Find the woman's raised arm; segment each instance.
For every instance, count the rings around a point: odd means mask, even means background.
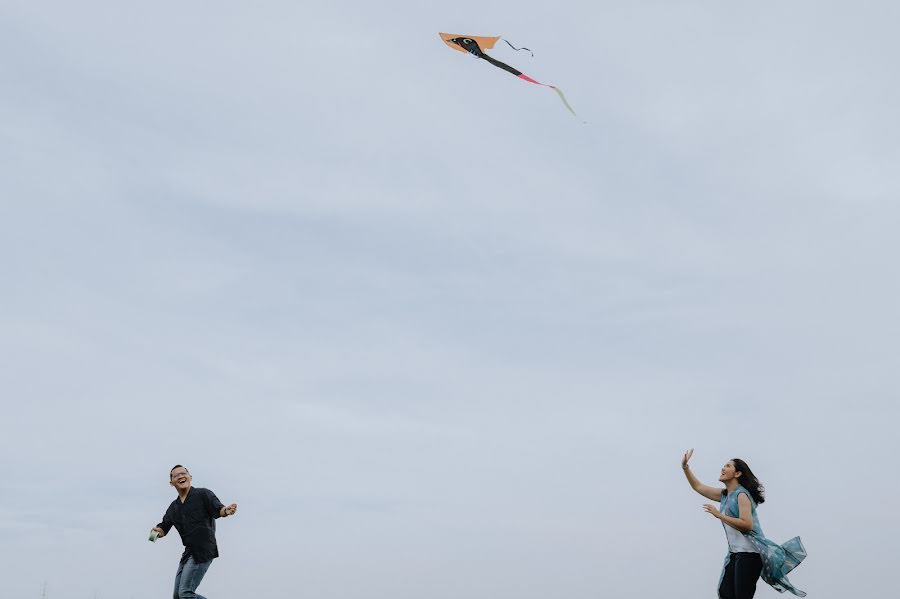
[[[723,489],[702,484],[693,473],[690,469],[689,462],[693,454],[693,448],[684,453],[682,460],[682,468],[689,484],[696,492],[709,499],[715,501],[720,501]]]

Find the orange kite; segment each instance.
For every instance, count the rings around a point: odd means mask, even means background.
[[[539,85],[549,87],[557,93],[568,110],[574,115],[576,114],[569,104],[561,90],[554,86],[541,83],[529,77],[516,69],[489,56],[483,51],[493,48],[495,43],[500,40],[501,36],[490,37],[478,36],[468,36],[455,34],[439,33],[441,38],[451,49],[470,54],[506,71],[523,80]],[[520,50],[507,42],[513,49]]]

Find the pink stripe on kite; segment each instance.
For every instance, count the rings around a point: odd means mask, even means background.
[[[545,84],[539,82],[521,73],[518,77],[526,81],[539,85],[548,87],[554,90],[560,97],[560,98],[568,110],[574,115],[576,115],[574,111],[568,103],[563,94],[561,90],[553,85]]]
[[[545,85],[521,73],[518,77],[530,82],[540,85]]]

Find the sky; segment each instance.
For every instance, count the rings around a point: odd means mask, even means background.
[[[727,459],[743,457],[766,486],[768,501],[758,510],[763,530],[779,543],[799,534],[810,555],[790,578],[813,599],[883,598],[896,552],[898,360],[900,133],[896,2],[511,1],[297,3],[279,0],[130,3],[0,1],[0,403],[0,597],[64,599],[169,597],[182,545],[174,534],[152,545],[146,538],[174,497],[167,473],[177,463],[239,512],[218,525],[219,554],[198,591],[211,599],[257,596],[341,599],[713,598],[726,545],[723,531],[683,479],[680,456],[694,446],[693,471],[710,485]],[[564,92],[579,117],[570,115],[555,94],[444,46],[437,32],[501,36],[535,55],[498,45],[491,55]],[[757,597],[777,596],[761,581]]]

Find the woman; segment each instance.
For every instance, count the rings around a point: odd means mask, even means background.
[[[755,593],[757,580],[761,576],[765,582],[780,592],[788,591],[803,598],[806,593],[792,586],[786,575],[807,556],[798,536],[780,546],[763,535],[756,513],[756,506],[764,502],[764,488],[743,460],[733,458],[723,466],[719,479],[725,488],[708,486],[701,483],[689,468],[689,461],[694,453],[692,448],[683,455],[682,468],[689,483],[694,490],[708,499],[721,502],[718,510],[713,504],[706,504],[702,507],[708,513],[722,521],[729,547],[719,584],[718,595],[721,599],[752,599]]]

